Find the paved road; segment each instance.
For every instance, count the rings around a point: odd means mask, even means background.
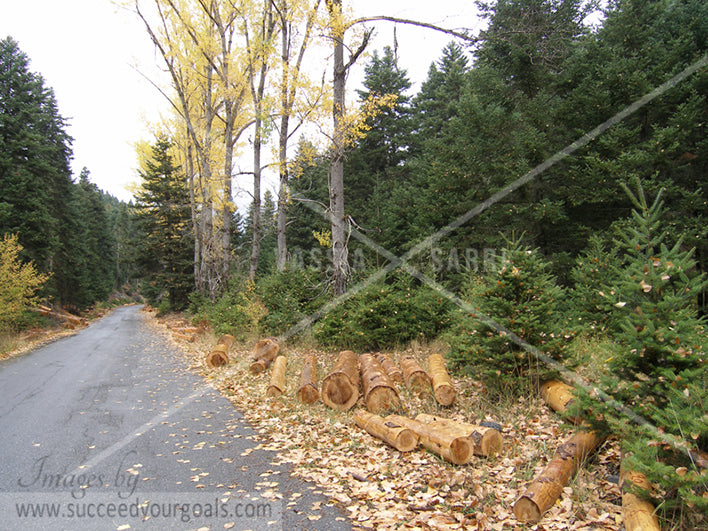
[[[352,529],[343,512],[318,493],[315,486],[290,477],[289,467],[277,464],[274,453],[256,449],[255,433],[231,404],[188,370],[181,354],[171,347],[169,341],[146,325],[138,306],[120,308],[82,331],[23,356],[0,363],[0,529],[278,529],[327,530]]]

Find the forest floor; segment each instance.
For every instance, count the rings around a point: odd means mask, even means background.
[[[555,450],[570,434],[562,419],[534,395],[498,402],[490,400],[480,383],[470,378],[452,378],[458,393],[453,407],[441,408],[431,394],[422,397],[412,394],[404,387],[397,388],[407,416],[414,417],[420,413],[431,413],[477,424],[485,420],[501,423],[504,446],[500,454],[489,458],[475,456],[469,464],[461,466],[452,465],[421,448],[404,454],[378,440],[356,426],[353,421],[354,408],[345,414],[331,409],[320,402],[310,405],[301,404],[295,396],[304,353],[313,349],[282,349],[288,357],[286,393],[277,398],[266,397],[270,373],[250,375],[250,345],[235,346],[230,353],[231,364],[217,369],[207,368],[203,359],[216,343],[216,336],[205,332],[193,342],[175,339],[185,352],[191,367],[225,395],[259,432],[260,448],[277,451],[282,461],[292,464],[296,475],[316,483],[321,491],[348,513],[354,528],[374,529],[585,530],[622,530],[621,493],[617,484],[620,456],[617,440],[607,439],[564,489],[561,497],[536,525],[521,524],[515,518],[512,507],[529,483],[544,469]],[[338,352],[316,350],[320,381],[334,364]],[[421,362],[440,345],[423,346],[416,354]],[[159,319],[162,324],[175,323],[177,316]],[[409,352],[389,352],[395,361]]]

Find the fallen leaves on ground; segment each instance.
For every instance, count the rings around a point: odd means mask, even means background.
[[[400,384],[397,388],[407,416],[430,413],[478,424],[485,420],[501,423],[504,445],[501,454],[490,458],[475,457],[468,465],[451,465],[422,448],[403,454],[355,426],[352,419],[356,407],[362,407],[362,398],[350,412],[342,413],[328,408],[321,402],[305,406],[296,399],[296,392],[305,351],[282,349],[289,359],[286,392],[278,398],[266,397],[271,373],[249,374],[250,353],[247,347],[234,346],[229,366],[209,370],[202,361],[217,339],[211,334],[205,334],[192,344],[183,343],[191,365],[227,397],[258,431],[257,448],[277,452],[277,462],[292,464],[294,475],[315,483],[321,492],[339,504],[346,511],[354,527],[370,529],[410,529],[433,530],[467,529],[490,530],[621,530],[621,495],[617,482],[619,451],[616,441],[608,439],[579,471],[558,500],[537,525],[523,525],[513,515],[513,505],[531,481],[544,469],[558,445],[570,436],[561,419],[547,408],[539,398],[524,397],[500,403],[490,401],[480,383],[470,378],[452,378],[459,396],[452,407],[439,407],[431,394],[417,397]],[[335,363],[337,352],[316,351],[318,363],[318,385]],[[396,363],[403,354],[415,354],[422,365],[431,348],[390,353]]]

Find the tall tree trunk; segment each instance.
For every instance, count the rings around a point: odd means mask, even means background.
[[[334,145],[330,167],[330,181],[329,185],[331,220],[333,283],[334,295],[339,296],[346,292],[349,273],[348,253],[344,204],[344,159],[343,120],[345,109],[345,95],[346,69],[344,63],[344,32],[341,23],[342,0],[331,0],[328,4],[330,15],[333,21],[332,26],[334,49],[333,88],[333,107]]]
[[[261,210],[261,140],[260,136],[261,132],[261,120],[259,115],[260,109],[256,110],[255,129],[253,147],[253,160],[254,168],[252,222],[253,235],[252,246],[252,250],[250,259],[249,276],[251,280],[255,279],[260,254],[261,226],[260,218]]]

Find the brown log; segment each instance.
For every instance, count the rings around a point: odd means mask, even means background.
[[[381,364],[389,378],[392,382],[397,383],[403,383],[403,374],[401,370],[394,363],[389,355],[382,353],[376,355],[377,359]]]
[[[378,438],[402,452],[408,452],[414,450],[418,443],[418,435],[409,429],[390,420],[386,420],[378,415],[370,413],[362,409],[356,411],[354,418],[356,425],[363,429],[373,436]]]
[[[479,456],[488,457],[500,453],[503,446],[503,438],[500,432],[493,428],[475,425],[429,414],[420,414],[414,419],[424,424],[435,425],[447,428],[471,439],[474,445],[474,454]]]
[[[359,358],[364,395],[367,410],[373,413],[377,413],[397,411],[401,409],[401,404],[397,392],[380,363],[372,354],[362,354]]]
[[[413,356],[408,355],[401,358],[401,367],[407,387],[411,390],[418,393],[423,393],[429,391],[431,388],[431,383],[429,375],[425,372]]]
[[[619,485],[622,491],[622,515],[624,526],[626,531],[660,531],[660,527],[658,519],[655,513],[655,508],[652,503],[643,498],[637,493],[636,488],[649,493],[652,489],[652,485],[647,479],[645,475],[628,468],[623,460],[620,467],[620,478]]]
[[[257,342],[254,347],[252,357],[252,362],[250,368],[251,374],[257,374],[265,371],[270,365],[279,353],[280,349],[279,341],[275,338],[266,338]]]
[[[314,353],[309,353],[305,355],[304,362],[301,373],[299,386],[297,392],[297,396],[300,401],[306,404],[313,404],[320,398],[319,390],[317,386],[317,361]]]
[[[219,348],[214,347],[216,348],[209,353],[208,353],[205,359],[206,365],[211,368],[215,368],[223,366],[228,365],[229,361],[228,355],[224,351]]]
[[[266,393],[270,397],[277,397],[281,395],[285,392],[286,373],[287,363],[287,358],[282,355],[278,355],[272,365],[270,383]]]
[[[341,352],[335,365],[331,372],[325,377],[322,383],[321,396],[322,401],[328,406],[339,411],[346,411],[353,407],[359,397],[359,361],[357,355],[351,351],[347,350]]]
[[[600,445],[603,439],[594,431],[579,431],[565,442],[558,447],[553,457],[544,470],[529,486],[525,492],[515,503],[513,508],[516,518],[521,522],[537,523],[545,512],[553,505],[560,496],[565,486],[586,458],[590,454]]]
[[[228,364],[230,360],[228,354],[229,350],[235,341],[234,337],[228,334],[225,334],[220,337],[212,351],[208,353],[205,359],[205,362],[208,367],[213,368],[224,366]]]
[[[542,398],[550,408],[559,413],[563,414],[567,413],[568,408],[574,400],[573,387],[563,382],[556,380],[549,380],[542,383],[540,387],[540,393]],[[581,419],[573,417],[567,419],[574,424],[581,424]]]
[[[388,415],[385,420],[405,427],[411,430],[419,436],[420,443],[426,448],[446,460],[454,464],[467,464],[473,457],[474,446],[470,438],[462,435],[456,431],[443,428],[443,427],[424,424],[415,420],[397,415]]]
[[[430,378],[431,376],[434,397],[439,404],[446,407],[452,405],[456,397],[456,392],[448,372],[446,368],[444,358],[439,354],[431,354],[428,359]]]
[[[189,342],[193,342],[196,340],[196,336],[193,334],[186,334],[178,332],[173,330],[172,333],[172,337],[176,339],[180,339]]]

